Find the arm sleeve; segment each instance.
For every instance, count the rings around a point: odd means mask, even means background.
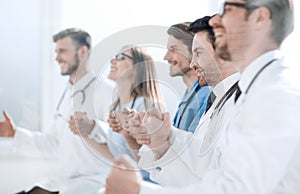
[[[286,93],[278,95],[279,91],[270,91],[262,92],[251,99],[247,99],[247,104],[243,107],[242,111],[237,110],[233,116],[230,124],[226,129],[226,145],[224,149],[224,164],[220,169],[212,170],[205,174],[203,178],[196,183],[178,188],[157,188],[142,186],[140,194],[154,193],[158,194],[169,193],[177,194],[182,193],[207,193],[222,194],[229,193],[233,194],[272,193],[277,193],[280,186],[282,193],[295,193],[290,191],[298,186],[299,180],[299,168],[297,164],[299,165],[300,157],[295,154],[299,153],[300,133],[300,125],[298,121],[300,102],[298,97]],[[260,110],[259,114],[249,114],[257,112],[258,106]],[[283,181],[288,180],[285,187]],[[293,171],[294,178],[290,178]],[[283,98],[285,102],[283,105]]]
[[[59,141],[58,136],[52,133],[44,133],[36,131],[32,131],[24,128],[18,127],[17,126],[16,130],[12,145],[13,151],[13,152],[20,155],[38,157],[52,157],[56,156],[59,144]]]

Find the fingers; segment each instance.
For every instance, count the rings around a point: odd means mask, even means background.
[[[157,107],[155,107],[151,110],[147,112],[151,114],[151,115],[156,117],[161,120],[163,119],[163,115],[159,110]]]
[[[77,120],[87,120],[88,119],[87,114],[86,112],[75,112],[74,114],[74,118]]]
[[[169,112],[165,112],[164,114],[163,112],[163,121],[165,122],[166,121],[170,121],[170,116]]]
[[[135,138],[137,143],[141,145],[149,145],[151,142],[151,135],[147,134],[134,134],[134,138]]]
[[[107,120],[109,124],[109,125],[112,129],[112,130],[116,132],[120,132],[122,130],[122,126],[121,125],[117,120],[114,113],[115,112],[111,113],[110,112],[109,116],[108,120]]]
[[[73,133],[79,135],[80,134],[79,131],[79,129],[78,131],[76,125],[75,116],[73,115],[71,115],[68,123],[70,124],[68,126]]]
[[[3,110],[2,112],[5,119],[6,120],[10,121],[11,119],[10,115],[8,114],[6,110]]]

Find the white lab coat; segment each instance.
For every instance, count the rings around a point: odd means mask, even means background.
[[[217,168],[220,164],[220,141],[213,144],[207,144],[205,150],[200,150],[200,148],[208,128],[213,110],[220,100],[225,94],[238,80],[240,76],[240,73],[235,73],[216,85],[213,89],[214,94],[216,95],[216,99],[206,114],[201,118],[194,134],[173,128],[172,132],[171,144],[170,148],[163,157],[156,161],[152,156],[146,155],[149,153],[141,153],[141,158],[139,162],[139,166],[150,171],[150,178],[161,185],[168,186],[184,186],[188,183],[194,183],[200,180],[204,173],[210,169]],[[229,114],[232,109],[233,103],[227,101],[222,110],[218,115],[218,124],[222,124],[225,120],[224,116]],[[221,134],[222,136],[221,130],[215,132],[219,134],[215,136],[220,138]],[[217,160],[213,158],[219,158]]]
[[[142,194],[154,193],[158,194],[167,193],[177,194],[182,193],[206,193],[223,194],[227,193],[234,194],[298,194],[300,190],[300,124],[299,120],[300,112],[300,98],[299,71],[295,75],[283,66],[285,61],[281,59],[275,62],[264,70],[255,81],[247,95],[245,92],[255,74],[270,60],[278,57],[278,51],[271,51],[261,56],[254,61],[246,68],[241,77],[239,85],[243,93],[238,100],[231,117],[225,126],[224,145],[222,150],[223,158],[222,167],[208,172],[196,184],[188,184],[184,187],[178,188],[151,188],[147,186],[143,186],[140,192]]]
[[[68,127],[67,121],[74,111],[80,111],[87,112],[88,117],[91,119],[99,118],[104,121],[107,119],[108,112],[108,108],[111,103],[112,86],[105,81],[101,81],[101,87],[95,88],[97,80],[91,82],[94,76],[90,72],[83,77],[73,86],[68,83],[65,95],[61,100],[58,112],[62,115],[55,118],[52,127],[47,130],[43,133],[39,132],[34,132],[17,127],[13,141],[14,147],[14,152],[24,155],[28,155],[48,157],[57,157],[57,168],[52,170],[57,171],[57,175],[45,179],[33,185],[38,185],[50,191],[60,191],[60,193],[93,193],[103,186],[104,181],[110,168],[106,160],[95,154],[78,135],[74,135]],[[82,93],[80,92],[72,97],[75,92],[84,88],[85,98],[83,104],[81,104],[83,97]],[[90,85],[86,87],[89,83]]]

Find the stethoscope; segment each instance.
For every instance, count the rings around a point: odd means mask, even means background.
[[[96,77],[93,77],[86,85],[86,86],[81,89],[76,91],[72,94],[71,98],[73,98],[77,95],[81,93],[82,94],[81,105],[85,102],[86,97],[86,93],[85,92],[88,87],[96,80]],[[57,105],[56,110],[56,116],[60,117],[67,121],[68,122],[67,118],[65,118],[60,112],[59,114],[59,110],[63,100],[64,100],[66,94],[68,89],[68,86],[67,86],[64,91]]]
[[[219,137],[220,133],[219,134],[220,130],[215,130],[220,128],[213,127],[210,129],[208,129],[206,136],[205,136],[201,147],[200,150],[200,156],[203,156],[207,154],[212,148],[215,143]],[[239,81],[237,81],[226,93],[220,100],[216,106],[211,116],[210,117],[211,121],[209,122],[212,123],[213,117],[216,118],[215,116],[218,115],[222,108],[226,102],[232,95],[236,93],[236,92],[239,87],[238,85]],[[274,58],[276,59],[273,59],[264,65],[255,75],[248,86],[245,92],[245,96],[246,95],[252,86],[253,84],[262,72],[270,65],[275,61],[279,59]],[[208,144],[206,143],[205,143],[207,138],[208,139],[212,139],[207,141],[212,142]],[[205,145],[209,147],[203,148],[203,147]],[[205,149],[202,152],[201,150]]]

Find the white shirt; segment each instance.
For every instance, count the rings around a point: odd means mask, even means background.
[[[168,186],[182,186],[193,183],[198,181],[209,168],[215,168],[220,165],[218,160],[220,159],[220,150],[215,141],[213,142],[205,142],[205,150],[200,150],[201,145],[208,129],[209,128],[212,115],[216,106],[225,94],[238,80],[240,76],[240,73],[235,73],[216,85],[212,90],[216,96],[215,100],[208,112],[201,118],[194,134],[174,128],[171,135],[170,147],[164,156],[158,160],[156,160],[147,153],[142,153],[141,158],[139,162],[139,166],[149,171],[150,173],[150,178],[161,185]],[[211,124],[221,124],[225,120],[224,116],[229,115],[228,111],[232,110],[233,103],[226,103],[222,108],[221,111],[217,116],[219,122],[212,122]],[[220,135],[222,131],[211,131]],[[219,138],[219,135],[215,136]]]
[[[204,193],[223,194],[227,193],[234,194],[276,194],[280,193],[285,194],[295,194],[300,192],[300,124],[299,120],[300,112],[300,90],[299,71],[296,77],[297,82],[292,83],[294,76],[284,64],[284,59],[278,56],[279,51],[271,51],[261,56],[255,60],[246,68],[241,77],[239,85],[243,93],[238,100],[230,119],[225,126],[225,130],[223,150],[223,164],[219,169],[211,170],[205,174],[201,180],[194,184],[179,188],[152,188],[143,186],[141,190],[140,194],[154,193],[158,194],[167,193],[177,194],[182,193]],[[245,93],[251,81],[260,69],[271,60],[278,57],[280,58],[262,71],[246,95]]]
[[[68,127],[67,120],[74,111],[85,111],[90,119],[94,119],[99,118],[103,120],[107,120],[108,108],[111,102],[109,102],[112,90],[112,87],[106,83],[103,87],[100,87],[101,90],[95,90],[95,87],[97,80],[92,81],[94,78],[93,74],[89,73],[76,82],[74,86],[69,83],[59,103],[57,112],[61,115],[54,118],[53,126],[43,133],[39,132],[33,132],[27,129],[17,128],[13,141],[14,147],[14,151],[19,154],[28,155],[50,157],[56,156],[58,158],[57,163],[57,169],[52,169],[58,171],[57,176],[52,177],[37,184],[46,189],[55,191],[56,190],[63,191],[68,185],[72,185],[72,180],[81,177],[92,180],[100,185],[99,188],[103,184],[102,180],[105,178],[110,168],[104,159],[100,159],[95,156],[92,150],[88,148],[85,142],[78,135],[74,135]],[[82,91],[83,90],[84,94],[76,91]],[[93,102],[96,100],[100,102],[97,103]],[[98,107],[95,107],[95,103]]]

